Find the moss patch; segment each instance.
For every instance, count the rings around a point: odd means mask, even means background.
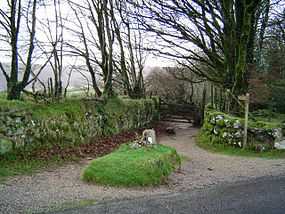
[[[93,161],[91,163],[83,172],[82,179],[85,181],[100,184],[114,186],[141,186],[158,185],[166,181],[168,176],[181,162],[180,158],[175,149],[161,145],[154,145],[153,147],[133,149],[128,145],[123,145],[116,151],[108,155]]]

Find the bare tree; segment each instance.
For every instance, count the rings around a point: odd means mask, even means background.
[[[255,26],[253,30],[257,33],[251,43],[251,47],[255,49],[255,51],[250,52],[255,54],[251,56],[253,62],[257,63],[258,71],[265,71],[264,60],[264,46],[266,38],[269,34],[268,33],[270,27],[271,29],[272,24],[278,20],[278,15],[276,14],[280,14],[280,8],[284,7],[284,2],[283,4],[281,0],[261,0],[261,1],[256,12]]]
[[[10,47],[8,51],[11,58],[11,62],[10,71],[4,68],[3,64],[0,61],[0,68],[6,78],[7,84],[8,99],[19,99],[21,94],[25,87],[29,84],[30,76],[32,72],[32,61],[35,44],[34,43],[35,36],[36,30],[36,22],[37,0],[30,0],[26,2],[22,2],[22,0],[7,0],[6,2],[7,10],[3,9],[0,9],[0,24],[4,32],[4,36]],[[26,27],[28,32],[27,41],[24,45],[20,39],[20,33],[25,30],[22,26],[23,18],[26,13]],[[23,77],[19,80],[20,69],[20,65],[19,61],[21,59],[25,62],[24,66]],[[26,53],[25,57],[21,56],[21,47],[24,46],[24,53]],[[22,4],[26,3],[26,5]]]
[[[264,68],[265,73],[271,74],[271,76],[276,78],[280,80],[285,78],[285,64],[283,58],[284,60],[285,54],[285,10],[281,11],[279,11],[274,14],[269,21],[268,28],[267,26],[266,34],[262,51],[263,63],[262,65]]]
[[[272,37],[273,38],[277,41],[278,41],[283,44],[285,44],[285,9],[281,10],[283,11],[277,12],[273,15],[271,20],[270,21],[269,25],[270,27],[269,32]]]
[[[202,97],[201,97],[203,86],[205,81],[201,79],[192,73],[191,72],[187,72],[187,68],[179,67],[166,67],[164,68],[156,68],[152,69],[150,73],[146,78],[146,93],[151,96],[153,95],[158,96],[163,102],[171,104],[175,103],[184,104],[194,104],[198,105]]]
[[[68,29],[79,38],[81,45],[77,45],[73,42],[67,45],[73,50],[69,51],[74,55],[83,57],[91,76],[93,87],[97,96],[101,96],[103,93],[110,97],[113,93],[113,89],[112,86],[114,66],[113,57],[114,52],[113,47],[115,39],[113,25],[110,14],[112,0],[86,0],[79,4],[75,1],[69,0],[69,4],[73,11],[77,19],[77,23],[72,23],[78,28],[74,29]],[[97,83],[96,68],[100,68],[99,74],[101,72],[104,84],[103,92],[99,87]]]
[[[189,70],[209,80],[229,89],[235,94],[241,94],[247,91],[248,56],[252,50],[249,47],[252,40],[255,15],[260,0],[233,0],[225,1],[219,0],[215,1],[209,0],[165,0],[137,0],[128,2],[140,9],[140,21],[146,31],[154,33],[161,42],[161,47],[152,49],[161,54],[177,59],[179,63],[187,66]],[[207,72],[196,66],[197,62],[201,63],[208,67]]]
[[[47,13],[43,20],[39,21],[39,29],[45,36],[41,40],[37,40],[37,44],[43,55],[47,58],[51,57],[51,60],[49,60],[49,65],[53,72],[53,77],[51,76],[48,81],[50,90],[49,93],[51,97],[58,98],[62,97],[63,93],[63,83],[62,78],[64,70],[64,66],[63,62],[64,58],[64,25],[65,25],[64,21],[68,17],[63,17],[62,10],[62,1],[56,0],[49,1],[45,1],[43,4],[44,8]],[[51,18],[50,14],[54,14]],[[54,79],[52,81],[50,78]]]
[[[114,29],[118,43],[119,49],[119,60],[116,60],[115,68],[119,71],[125,89],[128,95],[132,98],[140,98],[144,97],[145,93],[143,75],[143,71],[145,63],[146,57],[143,45],[142,33],[140,29],[138,24],[135,19],[130,19],[130,12],[131,8],[127,7],[129,6],[126,1],[115,0],[115,5],[111,5],[111,14],[112,20],[114,24]]]

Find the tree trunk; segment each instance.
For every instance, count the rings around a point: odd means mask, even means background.
[[[25,63],[25,68],[23,73],[23,77],[20,82],[18,78],[19,74],[19,61],[18,63],[19,55],[19,47],[18,40],[20,33],[21,23],[22,11],[24,7],[22,5],[22,1],[11,1],[8,5],[10,10],[9,18],[9,22],[7,26],[7,30],[11,48],[11,61],[10,78],[7,73],[5,76],[7,81],[7,99],[12,100],[16,99],[20,99],[21,93],[24,89],[28,83],[31,72],[32,57],[34,49],[34,41],[36,29],[36,16],[37,0],[32,0],[27,9],[32,8],[31,20],[27,20],[27,23],[31,22],[31,26],[29,26],[29,41],[27,44],[28,47],[26,51],[27,53],[27,58]]]
[[[9,100],[19,100],[21,95],[21,93],[23,89],[20,85],[14,82],[10,82],[8,83],[7,98]]]

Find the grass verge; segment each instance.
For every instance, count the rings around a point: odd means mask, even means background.
[[[133,149],[128,145],[122,145],[118,150],[110,154],[92,161],[88,167],[84,169],[82,177],[83,180],[88,182],[105,185],[114,186],[125,186],[129,187],[134,186],[151,186],[158,185],[166,181],[168,176],[177,166],[181,164],[181,160],[175,149],[161,145],[156,145],[152,147],[145,148]]]
[[[237,148],[222,144],[216,144],[210,143],[210,141],[207,136],[200,131],[200,132],[197,136],[196,141],[198,146],[201,148],[211,152],[223,154],[228,155],[236,156],[253,157],[257,157],[271,159],[276,159],[285,158],[285,151],[281,150],[274,150],[261,152],[257,152],[249,149],[245,149]]]
[[[50,161],[42,160],[16,160],[12,161],[8,160],[1,160],[0,163],[0,182],[3,182],[9,178],[9,177],[19,175],[29,175],[38,171],[46,168],[55,166],[57,167],[69,162],[78,160],[74,157],[73,159],[71,158],[67,160],[63,160],[59,158],[55,158],[48,160]]]

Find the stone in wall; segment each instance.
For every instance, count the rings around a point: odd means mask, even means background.
[[[211,110],[205,111],[205,119],[202,130],[204,132],[209,136],[213,137],[209,139],[215,139],[215,142],[232,145],[233,146],[241,147],[243,139],[244,131],[242,120],[236,117],[233,117],[229,115]],[[285,148],[285,140],[282,133],[283,132],[282,128],[266,128],[248,127],[248,139],[249,145],[253,148],[263,148],[260,150],[266,150],[276,148]]]

